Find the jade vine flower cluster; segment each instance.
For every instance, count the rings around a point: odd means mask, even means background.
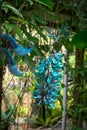
[[[63,54],[59,53],[56,53],[56,51],[53,51],[53,55],[52,56],[48,56],[48,58],[43,58],[38,66],[36,66],[35,74],[36,78],[37,81],[35,85],[35,89],[33,93],[33,98],[35,98],[37,102],[37,103],[39,106],[43,104],[49,106],[50,108],[54,108],[55,107],[55,103],[60,95],[61,87],[61,83],[63,72],[63,65],[62,60]]]
[[[11,35],[5,34],[0,34],[0,39],[4,38],[3,37],[8,39],[9,41],[9,45],[15,54],[19,56],[23,56],[29,53],[33,50],[33,46],[29,48],[23,48],[25,47],[19,44],[18,43]],[[14,58],[13,57],[10,51],[10,48],[9,50],[6,48],[2,48],[4,47],[0,48],[0,51],[3,51],[6,55],[8,59],[7,62],[9,70],[13,75],[18,76],[22,76],[23,74],[23,72],[19,70],[15,64]]]

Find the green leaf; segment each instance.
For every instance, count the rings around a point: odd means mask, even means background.
[[[12,24],[7,21],[6,20],[3,24],[3,25],[7,30],[9,34],[13,29],[14,27],[14,24]]]
[[[54,118],[50,120],[51,125],[55,124],[58,120],[60,118],[58,117],[54,117]]]
[[[41,3],[41,4],[46,6],[50,8],[51,10],[53,8],[53,4],[52,0],[35,0],[39,3]]]
[[[27,37],[27,41],[28,39],[29,41],[34,43],[38,43],[40,41],[34,36],[32,36],[28,31],[27,33],[27,29],[26,25],[24,25],[21,27],[23,31]]]
[[[8,17],[8,21],[17,22],[18,23],[19,21],[20,25],[22,24],[25,24],[26,26],[27,22],[25,19],[15,16],[12,16],[12,15]]]
[[[35,12],[34,16],[37,22],[41,24],[46,24],[46,21],[45,20],[41,18],[40,14],[36,13]]]
[[[13,109],[11,108],[6,112],[2,112],[2,116],[1,114],[3,120],[6,120],[10,118],[13,112]]]
[[[25,120],[29,123],[32,124],[38,124],[38,122],[35,117],[31,117],[31,118]]]
[[[33,5],[33,1],[31,0],[26,0],[31,4],[29,5]]]
[[[45,126],[48,126],[51,119],[51,117],[47,117],[45,122]]]
[[[13,106],[13,118],[15,119],[17,115],[16,116],[17,112],[17,109],[16,102]]]
[[[7,118],[7,117],[6,113],[2,111],[1,116],[2,120],[8,119]]]
[[[11,5],[7,2],[6,1],[2,3],[2,9],[6,11],[7,14],[8,10],[10,10],[20,17],[23,18],[23,16],[20,11]]]
[[[27,65],[30,70],[34,73],[35,69],[34,67],[35,63],[32,59],[34,59],[29,57],[31,56],[27,55],[26,55],[24,59],[24,61]]]
[[[19,97],[21,95],[21,91],[20,88],[15,88],[14,91]]]
[[[21,42],[23,42],[24,41],[23,37],[23,33],[21,32],[23,32],[20,27],[19,27],[15,25],[14,28],[14,30],[18,36]]]
[[[0,51],[0,65],[4,65],[5,63],[6,55],[3,55]]]
[[[45,126],[45,121],[41,118],[37,118],[36,120],[39,125]]]
[[[35,45],[33,51],[35,52],[37,56],[43,56],[42,51],[41,53],[40,49],[38,49]]]
[[[10,118],[13,112],[13,110],[11,106],[7,113],[6,116],[7,114],[7,119]]]
[[[85,30],[83,31],[77,32],[73,37],[71,43],[71,45],[76,46],[74,47],[79,48],[83,49],[87,48],[87,30]]]
[[[29,34],[29,32],[25,32],[25,34],[29,40],[30,41],[32,41],[34,43],[38,43],[39,41],[37,38]]]
[[[32,25],[34,28],[44,40],[48,41],[47,36],[43,34],[42,30],[40,30],[40,28],[33,23],[32,24]]]

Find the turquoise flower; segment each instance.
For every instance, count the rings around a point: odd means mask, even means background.
[[[12,49],[15,53],[15,54],[19,56],[23,56],[31,52],[32,52],[33,48],[33,46],[29,48],[23,48],[25,47],[19,44],[18,43],[11,35],[5,34],[0,34],[0,39],[4,38],[3,37],[8,39],[9,40],[9,44]],[[14,57],[13,59],[12,55],[9,50],[5,48],[1,48],[0,50],[4,52],[5,52],[5,53],[7,56],[7,62],[9,70],[13,75],[18,76],[23,76],[23,72],[19,70],[15,64]]]
[[[7,38],[10,42],[9,41],[10,45],[11,49],[12,48],[16,55],[23,56],[31,52],[32,52],[33,48],[33,46],[29,48],[23,48],[25,47],[19,44],[18,43],[11,35],[5,34],[1,34],[0,37],[0,39],[4,37]]]
[[[9,52],[11,51],[7,51],[9,50],[5,48],[1,48],[0,51],[3,51],[7,56],[7,60],[8,58],[7,62],[9,70],[13,75],[18,76],[23,76],[23,72],[19,70],[15,64],[14,58],[13,58],[11,53]]]
[[[14,49],[15,54],[20,55],[18,56],[23,56],[31,52],[32,52],[33,48],[33,46],[29,48],[25,48],[21,45],[18,46],[18,47]]]
[[[63,65],[62,60],[63,54],[59,53],[56,53],[56,51],[53,51],[53,55],[52,56],[48,56],[48,58],[46,58],[42,59],[39,65],[37,66],[36,67],[35,75],[36,77],[37,83],[35,85],[35,89],[33,93],[33,98],[35,98],[37,102],[37,103],[39,106],[43,104],[52,108],[53,108],[55,107],[55,103],[59,97],[60,95],[61,87],[61,83],[63,72]]]
[[[23,76],[23,72],[18,69],[16,65],[8,64],[9,71],[14,75],[17,76]]]

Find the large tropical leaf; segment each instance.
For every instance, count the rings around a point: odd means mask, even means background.
[[[53,7],[53,5],[52,0],[35,0],[38,2],[46,6],[47,6],[52,9]]]
[[[75,46],[76,48],[80,48],[84,49],[87,48],[87,30],[85,30],[83,31],[77,32],[73,37],[71,43],[71,45]]]
[[[11,5],[7,2],[6,1],[2,3],[2,9],[6,11],[4,12],[8,12],[8,10],[10,10],[16,14],[18,16],[22,18],[23,18],[23,17],[20,11]]]

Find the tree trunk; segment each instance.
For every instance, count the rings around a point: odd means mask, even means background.
[[[82,115],[80,111],[79,113],[79,107],[77,106],[82,104],[81,99],[81,92],[82,94],[81,90],[83,86],[83,80],[82,73],[81,72],[84,65],[84,50],[78,49],[76,49],[76,55],[75,64],[75,68],[77,68],[78,69],[76,75],[75,79],[74,80],[74,103],[75,101],[74,108],[74,112],[77,108],[78,112],[77,110],[74,116],[73,121],[74,125],[78,127],[82,127],[82,121],[81,117]]]
[[[1,60],[0,62],[0,129],[1,127],[1,113],[2,101],[2,87],[3,75],[3,65],[1,64]],[[2,3],[2,0],[0,0],[0,31],[1,33],[1,29],[2,17],[2,11],[1,7]]]
[[[64,84],[64,89],[63,102],[63,106],[62,119],[62,130],[66,130],[66,124],[67,110],[67,94],[68,80],[68,73],[65,71],[67,70],[65,66],[65,68],[64,81],[63,80]],[[65,57],[66,66],[68,66],[68,54],[69,56],[67,49],[65,47],[63,50],[64,52],[63,53],[65,54],[66,58]]]
[[[4,66],[0,65],[0,128],[1,126],[1,112],[2,110],[1,111],[2,103],[2,87],[3,75],[3,67]]]

